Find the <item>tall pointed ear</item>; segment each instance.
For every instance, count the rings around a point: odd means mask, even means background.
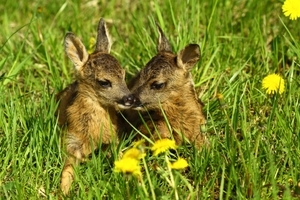
[[[165,36],[162,30],[156,21],[156,24],[159,34],[157,49],[158,52],[169,51],[167,52],[172,52],[172,48],[168,40]]]
[[[65,37],[64,45],[66,53],[75,66],[75,68],[78,72],[82,67],[87,61],[89,56],[89,55],[85,47],[79,38],[78,38],[72,33],[67,33]]]
[[[95,52],[102,52],[109,53],[111,48],[111,42],[108,31],[107,29],[105,20],[102,18],[101,18],[98,25],[97,35],[97,39]]]
[[[182,50],[178,53],[177,58],[177,65],[189,71],[193,68],[193,67],[200,59],[200,48],[198,44],[189,44]]]

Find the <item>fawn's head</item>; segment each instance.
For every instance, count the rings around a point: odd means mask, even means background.
[[[121,68],[120,64],[113,56],[109,54],[110,52],[111,43],[104,19],[100,19],[97,32],[97,39],[94,52],[89,55],[83,43],[73,33],[66,33],[64,45],[66,53],[75,66],[78,85],[78,93],[90,98],[97,98],[101,105],[110,106],[118,105],[118,107],[123,108],[130,107],[133,102],[133,99],[125,82],[125,70]]]
[[[157,48],[158,54],[152,58],[140,72],[129,84],[129,88],[137,99],[134,105],[134,109],[141,109],[144,107],[148,109],[153,109],[160,108],[160,104],[162,105],[167,102],[174,100],[175,101],[179,96],[184,97],[185,94],[193,94],[194,90],[193,82],[190,71],[200,58],[200,49],[198,44],[189,44],[176,55],[172,52],[172,48],[160,27],[157,25],[159,36]]]

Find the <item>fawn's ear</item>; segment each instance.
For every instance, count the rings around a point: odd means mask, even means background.
[[[193,67],[200,59],[200,48],[198,44],[190,44],[188,45],[178,53],[177,60],[177,65],[183,68],[188,71],[190,71]]]
[[[101,18],[98,25],[97,35],[97,39],[95,52],[102,52],[109,53],[111,48],[111,42],[108,31],[107,29],[105,20],[102,18]]]
[[[165,36],[162,30],[156,21],[156,24],[159,34],[157,49],[158,52],[169,51],[167,52],[172,52],[172,48],[168,40]]]
[[[79,38],[78,38],[72,33],[67,33],[65,37],[65,43],[64,41],[65,51],[66,53],[75,66],[76,70],[79,71],[86,62],[87,61],[89,56],[85,47]]]

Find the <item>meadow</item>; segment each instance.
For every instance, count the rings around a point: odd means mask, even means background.
[[[300,27],[299,20],[291,20],[282,13],[282,0],[173,0],[159,1],[117,0],[107,1],[103,0],[31,1],[19,1],[1,0],[0,7],[0,184],[0,199],[180,199],[300,199],[300,69],[299,65],[300,49]],[[54,95],[74,80],[74,68],[64,52],[63,41],[65,34],[70,31],[77,34],[90,51],[100,16],[106,20],[113,42],[112,53],[126,70],[128,80],[136,74],[156,53],[157,32],[155,22],[159,23],[176,52],[189,43],[198,43],[201,48],[201,59],[192,72],[198,96],[205,105],[204,109],[207,120],[205,132],[210,142],[210,147],[199,151],[189,145],[178,147],[176,152],[188,161],[189,167],[183,170],[167,170],[164,156],[157,157],[147,154],[142,163],[142,179],[130,175],[114,172],[114,162],[117,158],[118,153],[131,145],[130,132],[128,139],[104,152],[94,152],[88,161],[76,168],[76,177],[69,197],[62,197],[59,187],[64,155],[60,147],[60,131],[54,113],[57,106]],[[285,87],[283,94],[268,94],[262,87],[262,79],[273,72],[279,75],[284,79]]]

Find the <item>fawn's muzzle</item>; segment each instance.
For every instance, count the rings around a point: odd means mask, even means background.
[[[133,97],[135,98],[133,104],[132,103],[132,107],[134,110],[138,110],[142,109],[142,108],[144,105],[140,100],[138,97]]]
[[[124,105],[127,106],[131,106],[136,102],[136,98],[131,94],[126,96],[125,96],[122,98],[123,102]]]

